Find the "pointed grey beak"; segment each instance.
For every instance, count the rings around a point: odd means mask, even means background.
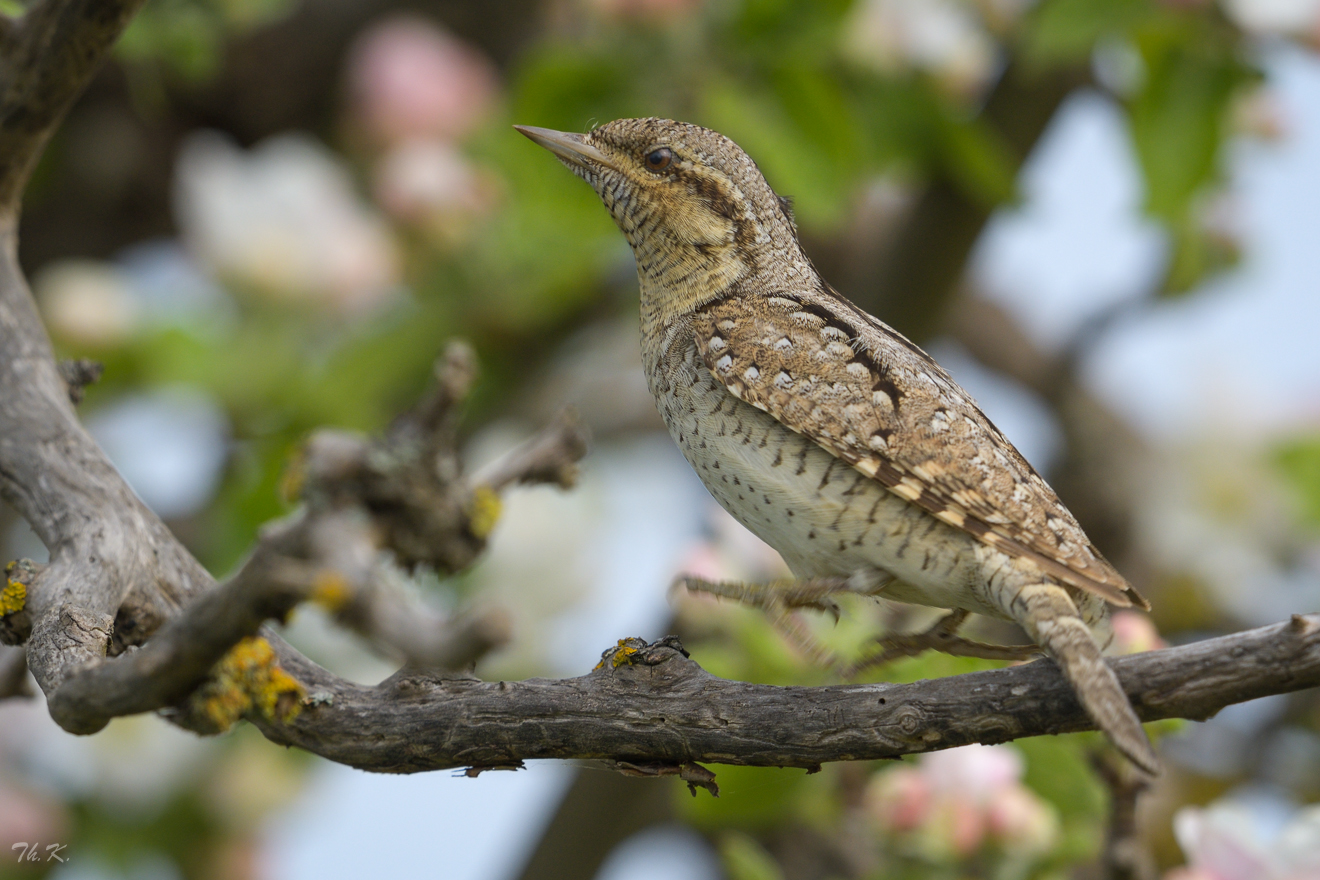
[[[597,149],[586,143],[582,134],[563,132],[550,129],[529,126],[515,125],[514,128],[532,141],[549,150],[562,159],[590,171],[594,170],[588,162],[614,170],[618,170],[616,165]]]

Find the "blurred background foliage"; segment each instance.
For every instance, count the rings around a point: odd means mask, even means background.
[[[1087,344],[1114,320],[1210,290],[1245,256],[1229,173],[1235,144],[1278,141],[1286,131],[1260,59],[1285,44],[1307,53],[1320,38],[1320,3],[1297,0],[519,0],[502,3],[275,0],[150,0],[48,149],[27,193],[21,255],[60,353],[103,361],[106,373],[81,406],[84,419],[133,484],[218,577],[233,568],[263,522],[290,509],[280,478],[306,432],[322,424],[377,431],[419,394],[444,339],[461,335],[479,350],[484,373],[468,412],[475,456],[576,401],[606,455],[659,428],[635,364],[635,281],[629,252],[593,193],[510,130],[513,122],[577,131],[620,116],[669,115],[720,130],[743,146],[794,205],[803,240],[827,279],[868,310],[1037,400],[1060,447],[1042,468],[1102,547],[1154,602],[1157,617],[1118,620],[1119,650],[1141,650],[1307,610],[1320,575],[1320,455],[1315,404],[1285,431],[1205,443],[1151,439],[1094,394],[1078,368]],[[688,825],[728,879],[1097,877],[1113,794],[1091,766],[1100,740],[1079,736],[936,754],[890,766],[831,766],[818,773],[718,767],[721,799],[676,797],[667,783],[652,781],[636,814]],[[48,732],[38,711],[14,716],[0,731],[0,839],[62,841],[84,866],[0,863],[0,876],[267,877],[263,824],[294,797],[317,762],[268,747],[251,731],[188,747],[164,744],[157,719],[121,720],[89,746],[33,745]],[[979,293],[967,270],[991,215],[1023,207],[1022,164],[1068,101],[1097,94],[1120,116],[1141,187],[1140,209],[1160,241],[1156,269],[1118,305],[1068,339],[1034,339],[1010,310]],[[1305,694],[1239,712],[1226,726],[1169,733],[1171,770],[1142,801],[1140,877],[1298,880],[1319,875],[1320,813],[1298,807],[1320,796],[1320,702]],[[748,610],[676,596],[671,621],[708,670],[748,681],[817,684],[839,680],[811,652],[856,659],[876,632],[925,625],[924,611],[859,602],[838,622],[800,619],[787,634]],[[456,604],[489,592],[518,606],[524,640],[563,608],[544,596],[556,559],[494,560],[486,574],[428,586],[437,603]],[[700,536],[675,567],[725,577],[774,577],[783,564],[715,510],[696,505],[689,516]],[[591,876],[623,834],[567,815],[572,795],[553,826],[573,852],[546,874],[543,842],[521,876]],[[929,655],[868,671],[862,680],[914,680],[994,665]],[[312,634],[308,652],[366,676],[389,670]],[[162,756],[150,780],[117,778],[111,768],[131,752]],[[508,676],[556,671],[544,657],[516,650],[493,670]],[[5,510],[6,558],[42,552]],[[574,784],[604,802],[626,796],[587,773]],[[1279,586],[1269,602],[1242,592],[1244,577]],[[519,532],[524,555],[555,543]],[[1012,640],[1021,634],[985,622],[981,635]],[[1223,859],[1226,851],[1247,852],[1247,874]],[[601,648],[626,632],[594,632]]]

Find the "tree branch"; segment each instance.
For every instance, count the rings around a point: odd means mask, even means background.
[[[997,743],[1023,737],[1094,729],[1062,675],[1050,661],[917,683],[786,687],[731,682],[709,675],[668,640],[649,646],[630,640],[608,653],[602,665],[584,677],[558,681],[486,682],[470,679],[441,681],[402,674],[374,688],[326,681],[324,671],[290,663],[285,668],[324,698],[286,725],[263,724],[267,737],[361,769],[385,772],[412,772],[460,766],[508,766],[537,758],[598,759],[639,764],[718,763],[811,768],[823,762],[891,758],[978,742]],[[1113,665],[1140,718],[1149,721],[1173,717],[1205,719],[1231,703],[1320,685],[1320,614],[1180,647],[1115,659]]]
[[[86,85],[108,51],[144,0],[43,0],[0,31],[0,216],[15,219],[22,191],[50,135]]]

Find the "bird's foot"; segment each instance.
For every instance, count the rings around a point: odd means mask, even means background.
[[[739,581],[714,581],[693,577],[680,577],[674,586],[732,600],[773,613],[789,609],[812,609],[831,614],[837,622],[841,610],[832,597],[843,592],[875,596],[893,579],[884,573],[869,571],[860,571],[848,577],[827,577],[804,579],[777,579],[762,583],[751,583]]]
[[[844,671],[845,677],[852,677],[864,671],[904,657],[916,656],[928,650],[935,650],[949,655],[1001,660],[1027,660],[1042,652],[1037,645],[1022,645],[1004,646],[974,641],[957,636],[956,632],[970,614],[966,610],[958,609],[940,619],[928,629],[919,633],[885,636],[876,639],[876,650],[862,658]]]
[[[840,662],[836,654],[820,642],[811,632],[806,622],[796,612],[801,609],[811,609],[831,614],[837,623],[840,617],[840,608],[832,597],[841,593],[876,595],[893,579],[881,572],[859,572],[849,577],[828,577],[805,579],[778,579],[763,583],[750,583],[738,581],[713,581],[692,577],[681,577],[674,586],[733,600],[763,610],[774,627],[795,649],[814,665],[832,668]]]

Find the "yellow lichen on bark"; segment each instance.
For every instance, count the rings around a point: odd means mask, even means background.
[[[498,494],[489,487],[480,485],[474,488],[468,506],[469,531],[476,537],[485,540],[493,530],[502,512],[502,503]]]
[[[342,610],[353,598],[352,589],[346,578],[340,573],[332,569],[323,569],[315,576],[310,596],[311,600],[333,613]]]
[[[606,652],[594,669],[602,669],[608,659],[612,668],[616,669],[622,666],[632,664],[640,650],[634,643],[639,643],[644,647],[645,641],[634,638],[624,638],[618,640],[615,648]]]
[[[6,585],[0,592],[0,617],[9,615],[20,611],[25,607],[27,585],[16,578],[15,573],[21,569],[17,562],[10,562],[5,568],[6,580]]]
[[[299,712],[306,692],[301,684],[281,668],[271,645],[264,638],[250,637],[239,642],[213,668],[210,680],[190,697],[189,706],[213,733],[223,732],[245,716],[255,713],[268,720],[291,721]]]

